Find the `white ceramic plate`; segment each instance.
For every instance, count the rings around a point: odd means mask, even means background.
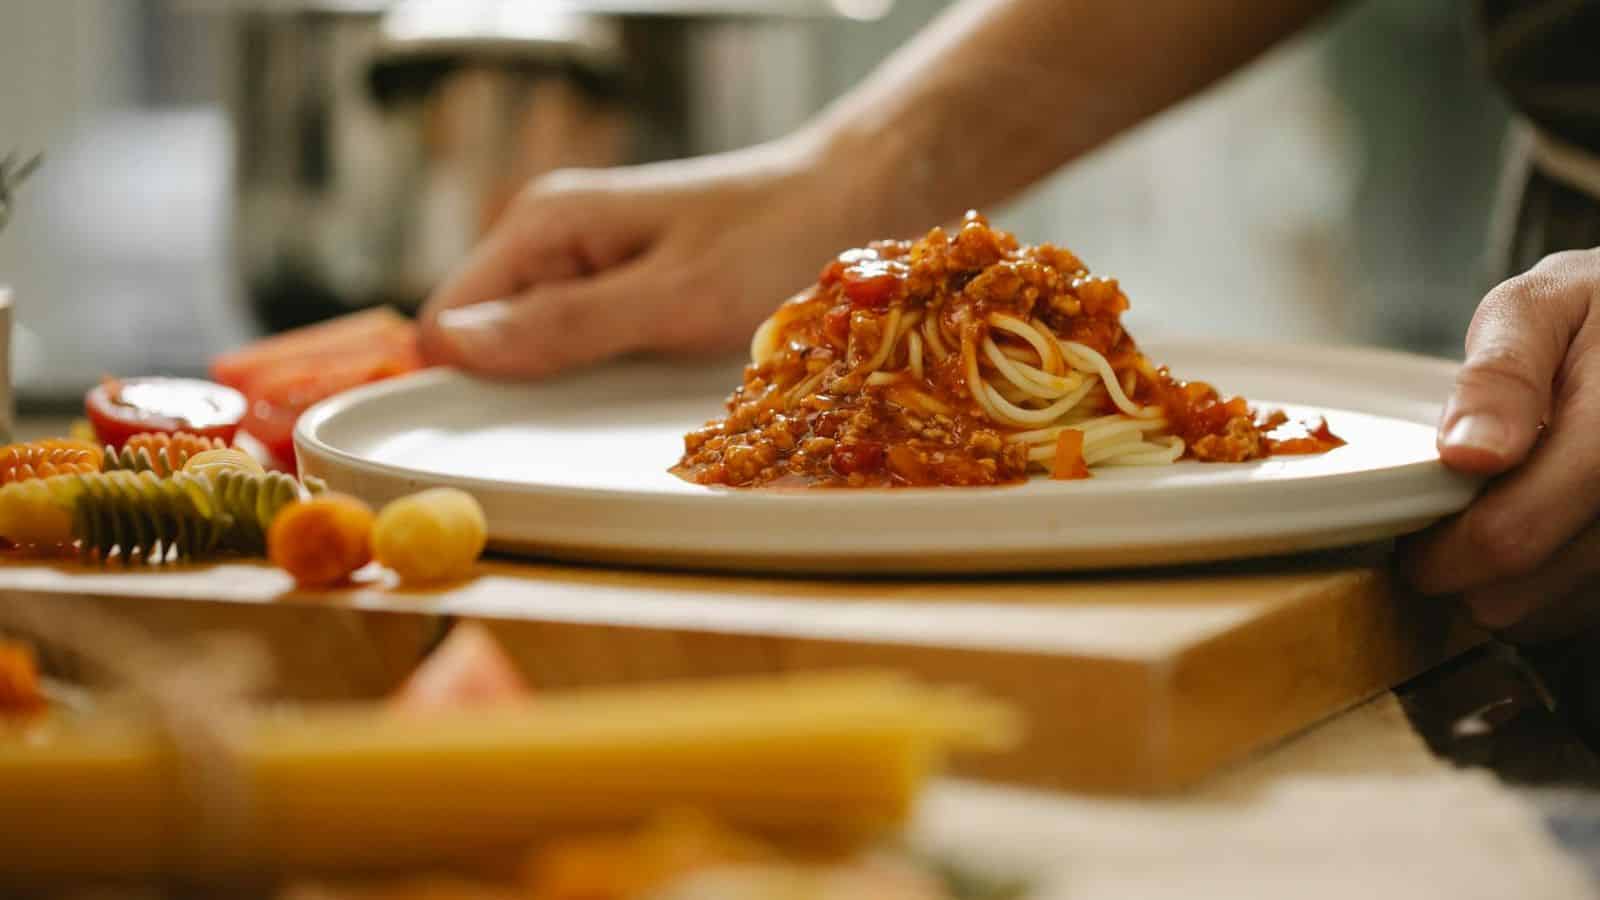
[[[1145,349],[1174,372],[1300,415],[1324,415],[1349,444],[1328,454],[1237,464],[1193,463],[1104,471],[1087,481],[1055,482],[1042,478],[1011,487],[853,490],[737,490],[689,485],[666,471],[679,458],[683,433],[720,412],[722,399],[738,380],[737,367],[632,362],[532,385],[487,384],[451,371],[432,371],[359,389],[323,402],[302,417],[294,435],[302,470],[376,504],[431,485],[453,485],[475,494],[487,511],[492,544],[500,550],[575,559],[768,570],[854,572],[960,572],[1128,567],[1259,556],[1352,544],[1410,532],[1467,505],[1476,484],[1445,469],[1436,458],[1433,427],[1455,370],[1450,362],[1369,350],[1163,341]]]

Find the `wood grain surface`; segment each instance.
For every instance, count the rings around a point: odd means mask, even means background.
[[[1109,575],[919,580],[787,579],[499,561],[483,562],[475,579],[440,591],[403,591],[377,572],[351,588],[328,592],[298,592],[283,573],[264,565],[237,563],[133,571],[15,560],[0,566],[0,602],[46,614],[81,605],[113,610],[166,635],[225,629],[257,635],[277,656],[279,694],[304,699],[373,697],[390,690],[457,618],[486,622],[537,687],[619,684],[659,679],[868,666],[901,668],[933,681],[970,684],[1015,702],[1028,717],[1028,739],[1009,755],[954,760],[957,772],[1043,786],[1092,791],[1143,792],[1174,789],[1409,678],[1480,640],[1444,603],[1407,596],[1387,577],[1381,550],[1216,567]]]

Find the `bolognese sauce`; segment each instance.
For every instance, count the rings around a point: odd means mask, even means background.
[[[929,486],[999,485],[1023,481],[1034,462],[1062,477],[1083,477],[1098,458],[1110,464],[1176,459],[1240,462],[1276,453],[1316,453],[1343,444],[1323,423],[1302,427],[1284,439],[1274,430],[1293,426],[1282,413],[1259,415],[1240,397],[1224,397],[1206,383],[1181,381],[1146,359],[1120,322],[1130,303],[1116,280],[1093,275],[1075,253],[1049,244],[1024,245],[971,211],[953,233],[937,227],[917,241],[880,241],[842,253],[823,268],[816,283],[784,303],[759,330],[752,344],[752,362],[726,404],[726,415],[688,434],[675,473],[695,483],[728,485]]]

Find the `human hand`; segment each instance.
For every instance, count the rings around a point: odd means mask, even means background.
[[[1468,509],[1413,539],[1405,549],[1407,573],[1418,588],[1429,594],[1459,593],[1473,616],[1482,626],[1504,631],[1514,640],[1541,641],[1600,622],[1600,248],[1555,254],[1490,292],[1477,310],[1467,337],[1467,357],[1440,423],[1439,449],[1444,463],[1460,471],[1495,476]]]
[[[859,195],[853,199],[824,156],[796,140],[713,157],[620,169],[558,172],[533,182],[467,260],[428,300],[420,316],[423,353],[431,360],[495,377],[533,378],[632,351],[704,353],[741,347],[762,319],[792,292],[811,282],[827,259],[876,223]]]

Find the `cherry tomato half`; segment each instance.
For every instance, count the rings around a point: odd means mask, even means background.
[[[168,432],[185,431],[231,443],[247,406],[244,396],[236,390],[204,380],[154,376],[129,379],[106,379],[86,394],[85,411],[99,440],[119,449],[130,436],[143,432]]]

